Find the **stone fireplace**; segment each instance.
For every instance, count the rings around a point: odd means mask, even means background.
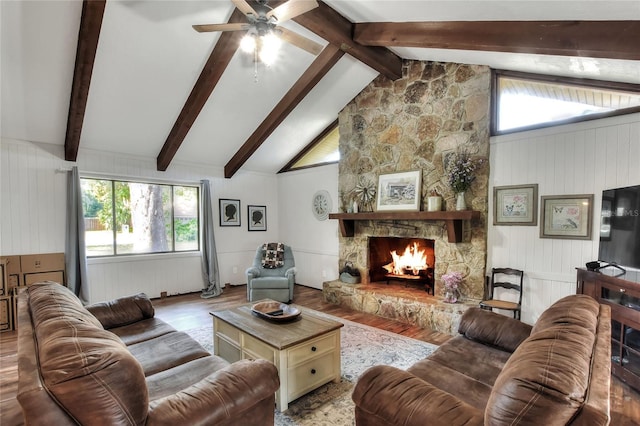
[[[437,191],[444,199],[444,210],[455,210],[455,195],[449,187],[446,171],[447,156],[463,148],[481,163],[472,186],[464,195],[469,208],[480,213],[477,219],[464,221],[461,242],[450,242],[444,220],[356,220],[349,236],[340,235],[339,244],[339,268],[349,261],[360,271],[363,281],[360,287],[337,282],[325,283],[325,299],[331,302],[451,333],[456,333],[456,322],[466,306],[476,305],[483,295],[486,260],[486,232],[489,138],[490,72],[489,67],[436,62],[405,61],[402,78],[393,82],[380,75],[347,105],[339,115],[340,140],[339,187],[341,211],[346,212],[346,206],[358,200],[360,212],[374,211],[374,203],[366,204],[357,199],[358,189],[365,187],[376,188],[379,175],[414,170],[422,171],[421,211],[431,191]],[[434,285],[433,295],[424,295],[425,291],[417,291],[427,306],[415,306],[416,296],[411,293],[400,298],[391,293],[385,301],[381,295],[388,285],[380,280],[369,249],[370,239],[380,238],[432,240],[434,257],[431,274]],[[464,278],[460,291],[462,303],[448,306],[442,302],[443,290],[438,284],[442,275],[454,271],[461,272]],[[365,286],[369,294],[359,293]]]

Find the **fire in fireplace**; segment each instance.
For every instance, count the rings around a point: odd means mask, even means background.
[[[392,262],[382,267],[390,274],[399,275],[420,275],[420,273],[428,268],[426,257],[426,249],[423,250],[418,247],[418,243],[413,242],[413,245],[406,246],[403,255],[398,255],[396,250],[391,251]]]
[[[413,284],[424,285],[425,290],[432,294],[434,290],[434,273],[435,259],[434,240],[418,238],[376,237],[369,237],[369,282],[383,282],[400,281],[406,285]]]

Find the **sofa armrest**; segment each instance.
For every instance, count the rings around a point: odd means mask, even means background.
[[[356,424],[378,425],[399,424],[407,426],[440,425],[446,426],[457,425],[483,425],[484,412],[406,371],[386,365],[379,365],[367,369],[359,378],[352,395],[353,400],[356,406]]]
[[[297,272],[297,271],[296,267],[291,267],[285,271],[284,276],[286,276],[288,278],[295,276],[295,275]]]
[[[255,413],[259,421],[268,424],[264,417],[266,415],[273,417],[273,410],[275,402],[275,393],[279,387],[278,373],[274,364],[265,360],[243,360],[232,364],[210,375],[204,379],[180,392],[150,403],[147,425],[178,425],[209,424],[224,424],[250,410],[267,398],[271,398],[271,402],[267,405],[269,413]]]
[[[260,276],[260,270],[256,267],[249,267],[246,271],[245,273],[249,279],[255,278]]]
[[[518,320],[486,310],[474,307],[467,310],[462,316],[459,327],[458,332],[468,338],[478,342],[496,347],[509,352],[514,352],[517,347],[530,335],[532,328],[531,326]]]
[[[105,329],[109,329],[126,325],[146,319],[154,317],[155,311],[150,300],[144,292],[136,295],[119,298],[111,301],[98,303],[87,306],[87,310],[97,318]]]

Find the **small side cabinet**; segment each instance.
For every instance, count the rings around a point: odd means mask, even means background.
[[[587,294],[595,299],[600,303],[611,306],[611,330],[612,334],[611,347],[612,354],[611,359],[612,374],[635,389],[640,391],[640,273],[631,271],[621,275],[607,271],[597,272],[578,268],[577,273],[577,293]]]

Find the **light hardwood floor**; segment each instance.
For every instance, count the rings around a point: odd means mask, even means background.
[[[225,309],[246,302],[246,286],[228,286],[221,297],[209,299],[201,299],[197,293],[153,300],[157,316],[168,322],[180,331],[197,327],[212,320],[209,311]],[[439,345],[449,339],[448,335],[386,319],[373,315],[355,311],[324,302],[320,290],[296,285],[294,293],[295,303],[339,317]],[[0,426],[15,426],[23,424],[19,405],[15,397],[17,390],[17,332],[5,332],[0,335]],[[612,377],[610,404],[612,417],[611,426],[640,425],[640,393],[635,391],[617,379]]]

